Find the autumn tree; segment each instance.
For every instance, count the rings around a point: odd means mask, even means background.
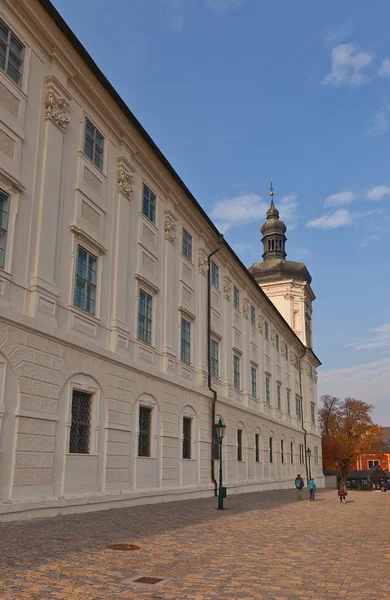
[[[323,466],[328,469],[336,470],[341,474],[342,478],[347,479],[352,466],[362,454],[379,454],[379,446],[384,443],[381,427],[373,423],[371,417],[373,406],[355,398],[347,398],[342,401],[335,397],[326,395],[321,397],[322,405],[319,411],[319,419],[322,436],[322,444]]]

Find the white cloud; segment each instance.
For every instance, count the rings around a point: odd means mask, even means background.
[[[286,195],[281,198],[279,202],[275,202],[280,214],[280,219],[284,221],[289,230],[293,230],[296,226],[298,202],[297,204],[297,194],[290,193]]]
[[[183,31],[184,25],[184,13],[183,0],[153,0],[158,4],[160,11],[160,15],[163,23],[167,27],[174,33],[179,33]]]
[[[374,136],[382,134],[386,132],[389,126],[387,110],[382,109],[377,111],[374,115],[373,120],[373,124],[366,133],[370,136]]]
[[[206,7],[211,10],[217,13],[221,14],[240,6],[243,4],[244,0],[205,0]]]
[[[309,258],[313,256],[313,252],[310,250],[304,247],[294,247],[293,249],[292,247],[291,255],[294,256],[294,259],[299,260],[303,260]]]
[[[366,196],[368,200],[375,201],[379,201],[384,199],[390,197],[390,186],[384,185],[377,185],[372,188],[368,191]]]
[[[361,246],[362,248],[368,246],[371,242],[377,240],[381,236],[377,235],[370,235],[362,240],[360,244],[360,248]]]
[[[340,192],[326,197],[324,201],[324,206],[326,207],[333,206],[337,206],[352,203],[355,198],[354,192],[350,191],[346,191],[344,192]]]
[[[255,194],[249,193],[230,198],[226,197],[222,198],[215,203],[210,213],[211,218],[215,219],[217,228],[223,233],[226,233],[231,227],[239,225],[244,225],[255,221],[264,220],[269,205],[264,202],[261,196]]]
[[[331,70],[323,80],[323,84],[338,86],[345,84],[356,86],[360,85],[368,80],[367,76],[363,72],[372,62],[374,55],[371,51],[358,51],[354,44],[340,44],[331,49]]]
[[[339,27],[333,29],[329,32],[325,38],[325,46],[332,48],[337,45],[345,41],[349,37],[353,34],[353,28],[351,24],[346,24]]]
[[[380,67],[378,73],[379,76],[387,78],[390,77],[390,58],[385,58],[382,62]]]
[[[246,253],[251,253],[251,254],[259,250],[256,248],[254,244],[248,243],[236,243],[231,245],[236,254],[240,255]]]
[[[379,360],[365,364],[355,365],[349,367],[320,372],[319,377],[319,395],[329,394],[334,395],[342,399],[349,396],[358,398],[375,405],[374,416],[381,425],[385,426],[389,424],[389,407],[390,371],[390,356]]]
[[[351,224],[353,221],[353,217],[348,210],[343,209],[339,209],[333,213],[328,214],[311,220],[306,223],[306,228],[331,229],[335,229],[347,225]]]
[[[385,324],[381,326],[376,328],[371,331],[371,335],[359,341],[347,344],[348,347],[351,347],[357,350],[367,350],[375,348],[386,347],[390,347],[390,324]]]

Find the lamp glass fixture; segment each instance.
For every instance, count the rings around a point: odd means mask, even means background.
[[[222,440],[224,437],[226,427],[220,418],[218,422],[215,426],[217,434],[219,440]]]

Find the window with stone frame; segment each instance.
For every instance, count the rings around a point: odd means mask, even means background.
[[[219,268],[214,261],[211,261],[211,282],[214,287],[219,290]]]
[[[270,383],[270,377],[268,376],[265,377],[266,395],[266,402],[269,406],[271,404],[271,400]]]
[[[77,251],[77,258],[75,280],[74,305],[79,308],[93,315],[96,313],[96,300],[97,276],[98,258],[81,246],[78,246]]]
[[[281,384],[279,383],[277,383],[277,406],[278,410],[281,410]]]
[[[4,71],[19,87],[21,87],[23,70],[24,54],[25,48],[22,43],[5,23],[4,21],[0,19],[0,69]]]
[[[264,334],[266,341],[269,341],[269,325],[267,321],[265,321],[264,324]]]
[[[152,306],[153,298],[143,290],[141,288],[139,291],[138,324],[138,339],[147,343],[148,344],[152,344]]]
[[[192,459],[191,453],[192,439],[192,419],[184,416],[183,421],[183,451],[182,455],[183,459]]]
[[[142,214],[153,224],[155,224],[156,202],[156,196],[149,188],[146,184],[143,184],[142,210]]]
[[[238,462],[242,462],[243,458],[242,457],[242,445],[243,431],[240,429],[238,429],[237,432],[237,460]]]
[[[138,450],[138,457],[151,457],[151,436],[152,414],[152,409],[144,406],[139,406],[139,427]]]
[[[234,307],[236,310],[240,310],[240,305],[239,292],[238,288],[234,286],[233,294],[234,300]]]
[[[92,396],[76,390],[73,390],[72,396],[71,417],[71,422],[69,444],[69,453],[76,454],[89,454],[90,435],[91,427],[91,406]]]
[[[188,260],[192,262],[192,237],[183,227],[182,236],[182,253]]]
[[[271,437],[269,437],[269,462],[272,463],[273,463],[273,438]]]
[[[301,418],[302,414],[302,398],[298,395],[296,395],[296,416],[299,418]]]
[[[6,247],[8,228],[9,211],[10,201],[10,196],[0,189],[0,268],[4,268],[5,262]]]
[[[282,438],[281,443],[281,462],[283,465],[284,461],[284,441]]]
[[[104,137],[92,123],[87,117],[85,121],[84,153],[96,166],[99,170],[103,171]]]
[[[240,390],[240,359],[235,353],[233,356],[234,377],[234,387],[236,390]]]
[[[214,378],[218,379],[219,375],[219,346],[218,342],[212,339],[211,342],[211,376]]]
[[[251,368],[251,386],[252,396],[253,398],[257,398],[257,368],[253,366]]]
[[[187,364],[191,364],[191,324],[183,318],[181,320],[181,360]]]
[[[290,415],[291,415],[291,407],[290,392],[288,389],[286,393],[287,405],[287,414]]]
[[[314,426],[315,424],[315,403],[313,402],[312,401],[310,405],[311,411],[311,422]]]
[[[260,461],[260,435],[261,434],[257,433],[255,435],[255,462],[259,463]]]
[[[280,344],[279,335],[277,334],[275,334],[275,344],[276,350],[279,354],[280,350]]]
[[[256,327],[256,311],[254,306],[252,305],[251,304],[250,311],[250,321],[252,326],[255,327]]]
[[[290,456],[291,464],[294,464],[294,445],[292,441],[290,444]]]

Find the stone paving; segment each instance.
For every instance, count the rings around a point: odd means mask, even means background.
[[[104,600],[258,600],[263,599],[286,600],[319,599],[388,600],[390,593],[390,547],[389,543],[390,493],[370,492],[349,492],[346,505],[340,504],[336,490],[319,491],[315,502],[297,502],[294,489],[233,496],[225,501],[226,511],[217,511],[215,498],[123,509],[15,523],[5,523],[0,526],[0,600]],[[114,543],[135,543],[141,548],[132,552],[120,552],[107,549],[107,545]],[[137,585],[130,581],[140,576],[159,577],[164,580],[156,585]]]

